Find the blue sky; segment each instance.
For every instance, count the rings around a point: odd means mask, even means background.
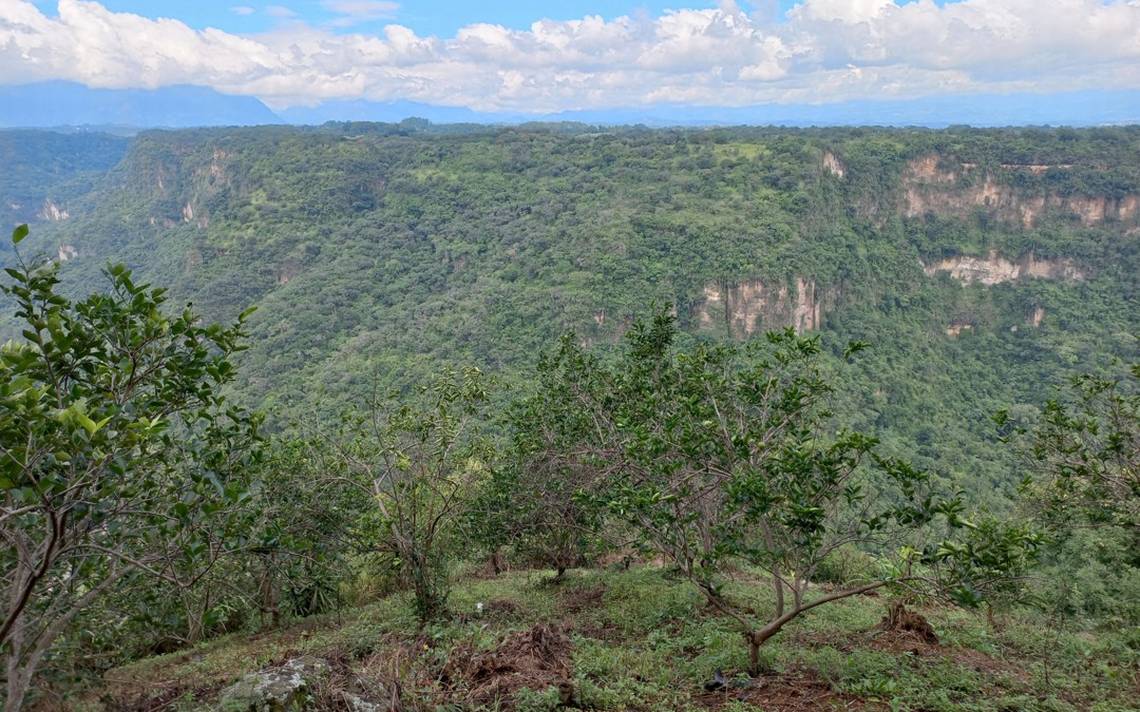
[[[1074,92],[1140,90],[1140,0],[641,0],[568,0],[550,4],[495,0],[0,0],[0,85],[59,79],[99,88],[151,88],[183,84],[206,86],[227,94],[255,96],[273,108],[310,107],[329,101],[416,102],[486,111],[531,113],[664,106],[740,106],[814,104],[999,94],[1062,95]]]
[[[389,16],[337,29],[342,32],[375,29],[395,21],[425,35],[452,36],[460,27],[481,22],[499,24],[516,29],[526,29],[537,19],[571,20],[590,15],[600,15],[608,19],[626,15],[659,15],[670,9],[699,9],[717,7],[716,1],[685,0],[640,2],[636,0],[561,0],[555,3],[521,2],[517,0],[410,0],[401,3]],[[252,2],[248,0],[203,0],[199,2],[180,0],[107,0],[101,4],[114,11],[133,13],[149,17],[174,17],[197,29],[214,27],[237,33],[265,32],[291,19],[318,25],[334,21],[340,16],[320,0],[276,0],[272,2]],[[750,12],[778,19],[796,4],[796,0],[742,0],[741,5]],[[37,0],[35,4],[47,11],[55,10],[56,0]],[[287,17],[285,10],[295,14]],[[905,4],[916,0],[901,0]],[[936,0],[940,6],[946,0]]]
[[[678,2],[638,2],[634,0],[561,0],[555,3],[520,2],[516,0],[408,0],[392,13],[391,18],[361,23],[352,29],[358,30],[397,22],[425,35],[450,36],[463,26],[484,21],[523,30],[537,19],[573,20],[589,15],[600,15],[608,19],[639,13],[658,15],[669,8],[716,8],[717,2],[684,1]],[[107,0],[102,4],[113,11],[134,13],[150,17],[174,17],[196,28],[214,27],[237,33],[265,32],[285,20],[275,8],[285,8],[297,14],[294,19],[317,25],[335,20],[338,16],[318,0],[276,0],[272,2],[252,2],[248,0],[205,0],[194,2],[183,0]],[[753,10],[782,13],[794,5],[794,0],[747,3]],[[47,11],[55,10],[55,0],[38,0],[36,4]],[[242,10],[235,12],[233,8],[251,8],[252,14]]]

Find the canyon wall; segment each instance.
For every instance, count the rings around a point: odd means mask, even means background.
[[[705,329],[725,329],[734,336],[742,338],[769,330],[792,327],[800,334],[821,328],[824,311],[834,305],[837,294],[833,290],[820,289],[812,278],[796,277],[793,284],[774,284],[752,279],[730,284],[712,282],[704,288],[703,299],[697,306],[695,311],[698,324]]]
[[[1071,164],[1001,164],[996,169],[986,170],[973,163],[959,162],[931,154],[910,161],[903,172],[901,182],[901,209],[903,216],[914,218],[929,214],[947,217],[963,215],[978,209],[985,210],[1000,220],[1019,224],[1024,228],[1034,228],[1045,215],[1052,213],[1075,220],[1085,227],[1100,225],[1108,222],[1133,223],[1140,217],[1140,195],[1128,194],[1120,196],[1064,194],[1044,188],[1014,188],[1014,181],[1019,172],[1041,177],[1051,171],[1063,171],[1072,168]]]

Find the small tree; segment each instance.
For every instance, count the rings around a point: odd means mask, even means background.
[[[423,623],[445,614],[448,586],[445,560],[447,537],[452,534],[480,477],[491,461],[491,444],[478,433],[479,416],[487,400],[483,376],[476,368],[461,373],[447,372],[421,391],[418,403],[404,403],[394,395],[371,402],[366,414],[349,418],[335,448],[345,476],[333,478],[363,493],[375,507],[369,522],[381,551],[391,556],[410,582],[414,591],[417,614]]]
[[[1029,472],[1022,485],[1037,514],[1067,530],[1074,515],[1087,524],[1123,526],[1140,536],[1140,364],[1133,364],[1127,376],[1114,378],[1084,374],[1072,379],[1069,392],[1046,403],[1039,422],[1028,433],[1028,438],[1020,441],[1025,446]],[[1006,410],[994,416],[1000,428],[1008,435],[1017,430],[1026,435],[1026,427],[1012,420]]]
[[[560,349],[540,357],[538,368],[539,381],[533,393],[516,401],[508,411],[507,424],[512,443],[504,466],[496,473],[480,501],[484,518],[491,512],[498,530],[484,527],[492,536],[505,536],[521,553],[553,568],[559,581],[567,569],[581,564],[592,545],[598,542],[600,510],[588,496],[606,485],[606,469],[588,458],[575,457],[575,445],[590,438],[598,416],[589,395],[597,391],[599,384],[591,381],[601,373],[594,358],[578,349],[570,338],[563,338]]]
[[[937,500],[927,493],[928,475],[904,463],[876,455],[874,438],[850,432],[831,433],[826,402],[831,389],[821,373],[818,338],[802,338],[788,330],[742,345],[698,345],[684,352],[674,348],[676,329],[673,317],[663,311],[650,323],[636,322],[627,337],[627,351],[611,369],[576,353],[546,362],[546,389],[576,390],[574,409],[535,414],[535,418],[572,418],[582,422],[563,429],[574,436],[562,445],[561,460],[577,467],[602,468],[613,486],[594,495],[612,511],[630,521],[652,545],[674,562],[715,608],[737,621],[750,649],[750,671],[757,672],[759,647],[793,619],[818,606],[893,584],[916,584],[933,576],[920,575],[913,564],[936,564],[957,576],[956,589],[968,584],[970,558],[960,549],[912,546],[915,556],[896,572],[846,586],[813,599],[807,595],[816,572],[829,554],[848,544],[872,544],[882,549],[916,538],[940,516],[949,527],[966,527],[957,499]],[[770,572],[774,606],[767,612],[756,612],[725,591],[725,566],[741,559]],[[563,342],[563,351],[577,349],[569,338]],[[583,368],[595,372],[586,379],[578,372]]]
[[[1035,521],[1043,525],[1049,536],[1044,586],[1039,588],[1041,602],[1070,617],[1076,610],[1116,620],[1127,625],[1140,620],[1140,606],[1130,588],[1140,569],[1140,364],[1133,364],[1126,372],[1113,376],[1082,374],[1072,378],[1067,389],[1048,401],[1036,422],[1024,422],[1003,411],[994,416],[1003,438],[1014,444],[1022,456],[1026,474],[1022,482],[1023,506]]]
[[[228,476],[244,464],[256,435],[256,419],[226,403],[219,390],[235,375],[229,357],[241,348],[243,314],[234,327],[202,326],[190,308],[173,317],[164,313],[165,291],[135,284],[122,266],[109,267],[110,292],[74,303],[58,293],[57,264],[47,263],[29,267],[22,262],[6,271],[15,283],[2,289],[17,303],[17,316],[25,325],[23,343],[7,343],[0,352],[0,537],[5,543],[0,549],[0,648],[5,656],[6,711],[20,709],[46,653],[83,611],[113,588],[139,575],[158,576],[181,586],[191,585],[226,548],[211,525],[213,515],[242,500],[243,492]],[[14,245],[28,234],[24,225],[13,233]]]

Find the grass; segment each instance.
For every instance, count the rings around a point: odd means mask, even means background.
[[[493,579],[468,578],[458,582],[451,595],[452,620],[419,630],[406,594],[397,594],[343,614],[300,621],[282,630],[256,635],[233,635],[169,655],[149,659],[109,672],[103,689],[73,709],[202,709],[240,675],[300,654],[323,655],[356,681],[372,676],[387,685],[401,684],[405,709],[483,709],[554,710],[562,703],[552,677],[514,675],[502,696],[488,702],[470,697],[487,680],[476,676],[456,682],[449,666],[462,651],[475,661],[544,623],[569,636],[570,651],[560,670],[574,688],[574,704],[596,710],[749,710],[842,709],[1006,711],[1096,710],[1102,712],[1133,710],[1140,698],[1135,654],[1117,644],[1113,637],[1046,628],[1029,612],[1011,615],[995,630],[980,616],[945,607],[922,609],[942,639],[938,647],[873,632],[885,606],[883,597],[859,597],[821,607],[795,621],[762,649],[763,682],[709,695],[701,685],[720,669],[733,678],[746,666],[746,648],[731,622],[710,612],[694,589],[653,567],[620,571],[576,570],[562,585],[549,584],[549,572],[515,571]],[[767,603],[767,586],[746,572],[733,585],[735,595],[746,597],[761,611]]]

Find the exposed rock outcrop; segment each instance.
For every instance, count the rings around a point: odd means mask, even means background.
[[[1113,221],[1128,222],[1140,216],[1140,195],[1132,194],[1115,197],[1019,191],[1001,175],[1023,171],[1039,176],[1053,169],[1070,169],[1072,164],[1001,164],[998,174],[983,171],[977,164],[954,162],[934,154],[913,159],[902,172],[902,212],[907,217],[917,217],[929,214],[944,216],[961,215],[975,209],[984,209],[1003,221],[1020,223],[1026,229],[1037,224],[1044,213],[1051,212],[1072,216],[1084,226],[1093,226]]]
[[[924,271],[929,277],[941,272],[946,272],[954,279],[967,284],[978,282],[985,285],[992,285],[1016,280],[1025,277],[1079,281],[1084,280],[1088,275],[1070,259],[1050,260],[1037,259],[1031,252],[1014,262],[1010,261],[992,249],[986,257],[958,256],[948,258],[929,264],[923,264]]]
[[[207,169],[208,174],[212,179],[226,181],[227,179],[225,168],[225,162],[230,158],[230,154],[226,151],[216,147],[213,151],[210,163]]]
[[[699,324],[704,328],[726,327],[734,336],[745,337],[763,331],[791,326],[799,333],[816,330],[821,327],[825,301],[829,306],[834,300],[834,295],[818,288],[814,280],[797,276],[793,291],[786,283],[774,286],[757,280],[744,281],[732,285],[715,283],[705,286],[704,298],[695,311]]]
[[[70,214],[66,209],[62,208],[49,199],[45,201],[38,215],[40,219],[48,221],[57,222],[66,220],[70,218]]]
[[[846,167],[838,157],[830,151],[826,151],[823,156],[823,166],[824,170],[833,175],[840,178],[845,177],[846,171]]]
[[[313,692],[329,677],[330,667],[324,660],[309,656],[288,660],[283,666],[245,675],[221,694],[218,707],[226,712],[301,712],[314,709]]]

